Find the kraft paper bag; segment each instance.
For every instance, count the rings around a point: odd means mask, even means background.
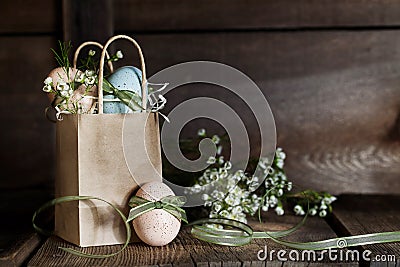
[[[146,112],[123,114],[103,114],[102,95],[102,90],[99,90],[99,114],[64,114],[61,121],[57,121],[56,132],[56,153],[57,159],[55,191],[56,189],[56,197],[74,195],[98,197],[110,202],[128,214],[128,199],[138,188],[140,184],[152,181],[161,181],[161,153],[158,120],[158,114]],[[86,201],[67,202],[56,206],[55,211],[55,234],[66,240],[82,247],[119,244],[123,244],[126,239],[126,230],[121,218],[111,207],[100,201]],[[100,63],[99,88],[102,88],[103,67],[105,50],[113,37],[104,47]],[[147,99],[144,91],[145,81],[144,61],[142,60],[143,83],[142,92],[143,99]],[[143,100],[144,109],[146,104]]]

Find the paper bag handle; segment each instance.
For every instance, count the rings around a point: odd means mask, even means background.
[[[100,43],[93,41],[88,41],[83,43],[76,49],[73,60],[73,68],[76,69],[77,67],[77,62],[79,54],[82,48],[86,47],[84,46],[93,45],[98,47],[101,49],[103,49],[103,45],[100,44]],[[111,72],[113,72],[113,65],[111,61],[109,61],[108,64],[109,67]],[[108,60],[110,57],[107,51],[106,50],[106,56]]]
[[[103,86],[104,68],[104,64],[105,58],[107,51],[108,46],[114,41],[118,39],[125,39],[131,42],[137,48],[140,59],[142,75],[141,89],[142,91],[142,108],[146,111],[147,104],[146,75],[145,63],[143,54],[141,49],[138,43],[132,38],[128,36],[124,35],[116,35],[118,36],[111,37],[106,43],[103,48],[100,60],[98,90],[98,114],[103,114]]]

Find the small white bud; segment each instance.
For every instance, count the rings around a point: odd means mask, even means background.
[[[123,54],[121,50],[119,50],[116,52],[116,56],[118,59],[122,59],[123,58]]]
[[[205,136],[206,135],[206,131],[203,127],[202,129],[199,129],[197,133],[198,136]]]
[[[278,216],[280,216],[284,215],[284,211],[282,207],[279,206],[275,208],[275,211]]]
[[[50,85],[53,81],[51,77],[47,77],[44,81],[45,86],[46,85]]]
[[[325,217],[327,214],[326,210],[322,210],[319,212],[319,216],[321,217]]]

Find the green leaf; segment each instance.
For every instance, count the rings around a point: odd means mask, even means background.
[[[109,83],[107,79],[103,78],[103,91],[109,93],[114,94],[114,91],[117,90],[115,87],[114,88],[110,82]]]
[[[112,85],[108,80],[104,78],[103,81],[103,91],[114,95],[123,103],[128,106],[128,107],[134,111],[141,110],[143,110],[142,105],[141,107],[142,100],[140,96],[134,92],[126,90],[119,90]]]
[[[139,110],[143,110],[142,105],[141,107],[142,100],[140,96],[133,92],[125,90],[117,90],[117,88],[114,92],[115,96],[119,99],[126,105],[134,111]]]

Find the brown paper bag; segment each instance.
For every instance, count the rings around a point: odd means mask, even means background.
[[[105,52],[109,44],[116,39],[122,38],[130,40],[138,48],[142,66],[142,99],[147,99],[145,88],[146,84],[144,60],[140,48],[134,40],[126,36],[117,36],[110,39],[104,47],[100,63],[98,107],[99,114],[69,114],[63,115],[63,120],[57,123],[56,145],[57,149],[56,197],[71,195],[90,196],[99,197],[112,203],[128,214],[128,199],[138,187],[138,182],[161,181],[161,158],[160,143],[157,113],[103,114],[103,100],[102,83]],[[81,201],[60,204],[55,207],[55,233],[62,238],[81,247],[104,245],[123,244],[126,239],[125,227],[119,215],[110,207],[99,201]],[[146,101],[141,105],[146,109]],[[124,157],[129,154],[129,158]]]

